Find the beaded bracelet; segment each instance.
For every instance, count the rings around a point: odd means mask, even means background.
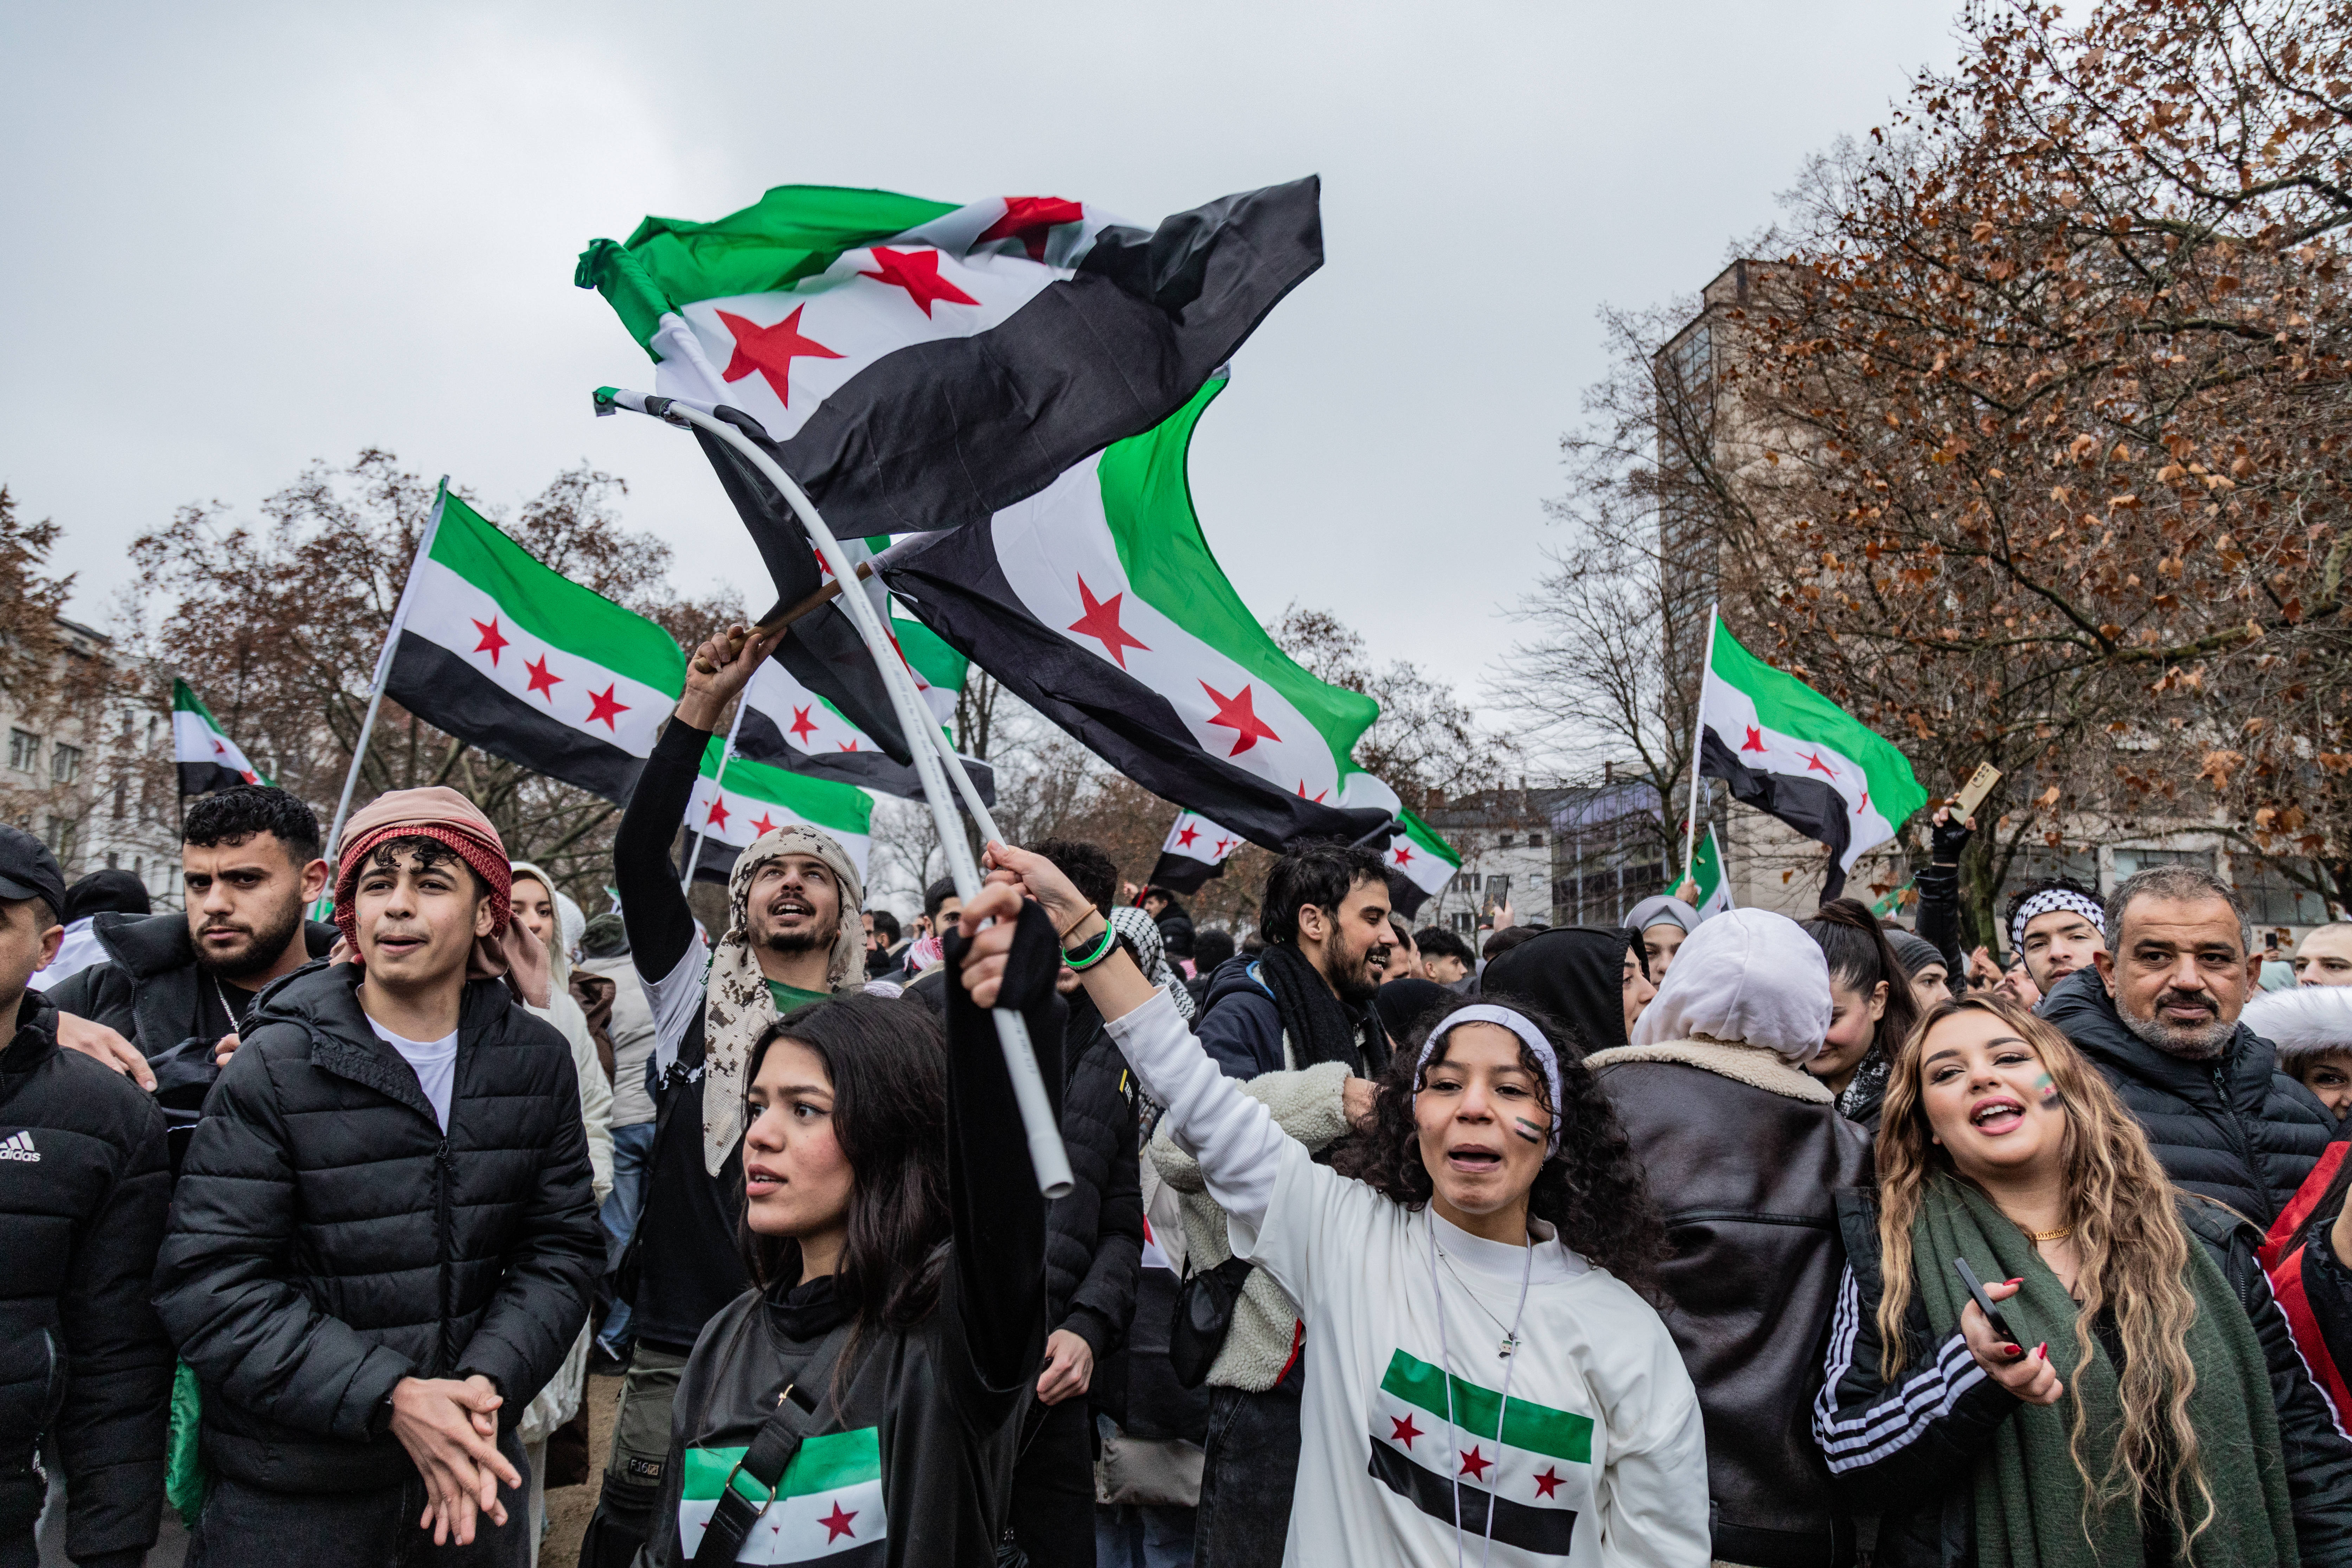
[[[1090,952],[1083,957],[1072,956],[1066,949],[1063,955],[1065,963],[1075,972],[1083,972],[1097,964],[1108,957],[1117,942],[1117,929],[1107,924],[1101,939]]]

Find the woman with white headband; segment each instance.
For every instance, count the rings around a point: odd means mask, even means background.
[[[1097,911],[1042,857],[992,844],[992,883],[964,913],[968,931],[983,921],[963,974],[982,1005],[1001,983],[1023,892],[1042,904],[1112,1035],[1228,1214],[1234,1251],[1268,1271],[1300,1307],[1306,1363],[1299,1468],[1284,1561],[1402,1568],[1468,1568],[1469,1564],[1702,1565],[1710,1560],[1705,1438],[1696,1397],[1670,1334],[1641,1293],[1661,1254],[1662,1226],[1617,1121],[1560,1028],[1512,1005],[1465,1001],[1434,1016],[1352,1109],[1360,1131],[1336,1166],[1319,1165],[1206,1057],[1171,1000],[1120,952]]]

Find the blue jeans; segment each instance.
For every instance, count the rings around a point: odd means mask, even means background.
[[[1097,1504],[1095,1511],[1097,1568],[1190,1568],[1194,1560],[1193,1509],[1177,1506]]]
[[[647,1121],[612,1129],[613,1186],[599,1213],[608,1237],[607,1273],[616,1268],[633,1234],[644,1204],[656,1123]],[[616,1299],[598,1335],[598,1342],[610,1354],[622,1357],[628,1343],[629,1301]]]

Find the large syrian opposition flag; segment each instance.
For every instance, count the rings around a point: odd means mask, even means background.
[[[795,822],[823,829],[840,842],[862,878],[866,875],[870,847],[872,797],[859,787],[823,778],[806,777],[736,755],[725,756],[722,774],[723,737],[713,736],[708,744],[683,821],[689,836],[687,851],[699,878],[725,881],[738,853],[771,829]]]
[[[830,1568],[861,1568],[886,1561],[887,1531],[880,1472],[878,1429],[871,1426],[803,1438],[737,1556],[737,1563],[772,1564],[822,1561]],[[692,1561],[719,1501],[747,1447],[686,1447],[678,1510],[678,1562]]]
[[[666,630],[544,566],[455,494],[444,492],[429,549],[416,564],[395,616],[386,694],[421,719],[487,752],[617,803],[626,803],[661,726],[684,688],[685,657]]]
[[[1493,1562],[1517,1564],[1568,1557],[1581,1511],[1593,1506],[1591,1416],[1549,1407],[1514,1393],[1506,1412],[1498,1392],[1454,1375],[1449,1394],[1445,1372],[1397,1348],[1371,1402],[1369,1474],[1416,1509],[1443,1521],[1450,1542],[1458,1493],[1461,1530],[1466,1539],[1484,1541],[1492,1513]]]
[[[893,761],[870,735],[820,693],[809,689],[782,665],[772,659],[762,663],[743,690],[741,712],[734,729],[737,754],[813,778],[830,779],[906,798],[921,798],[923,789],[912,763]],[[993,772],[986,763],[967,757],[961,760],[985,803],[994,804]],[[917,622],[894,622],[913,668],[919,661],[908,633],[911,628],[940,647],[939,639]],[[942,688],[927,684],[923,692],[929,700]],[[950,716],[954,691],[946,690]]]
[[[1223,876],[1226,860],[1246,839],[1195,813],[1181,810],[1163,843],[1162,850],[1150,878],[1150,883],[1189,897],[1209,881]]]
[[[1081,461],[1045,491],[881,568],[894,593],[940,636],[1129,778],[1271,848],[1300,836],[1357,840],[1390,820],[1396,797],[1352,763],[1351,749],[1378,712],[1373,700],[1317,679],[1281,650],[1240,600],[1210,551],[1192,506],[1184,463],[1192,427],[1225,381],[1211,380],[1174,419]]]
[[[1822,898],[1836,898],[1860,855],[1889,838],[1927,798],[1908,763],[1895,746],[1798,679],[1775,669],[1745,649],[1717,615],[1712,628],[1702,698],[1701,773],[1727,783],[1735,797],[1830,847],[1832,855]]]
[[[268,784],[271,781],[256,769],[234,741],[227,737],[207,708],[183,679],[174,678],[173,685],[173,734],[179,795],[202,795],[244,784]]]

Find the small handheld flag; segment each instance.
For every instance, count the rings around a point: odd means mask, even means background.
[[[720,773],[724,742],[713,735],[707,748],[684,819],[686,829],[709,842],[688,848],[698,879],[726,881],[736,858],[711,847],[721,844],[739,851],[772,828],[796,823],[820,828],[839,841],[862,879],[866,875],[870,848],[872,797],[860,788],[825,779],[806,777],[735,755],[724,759],[723,780]]]
[[[202,795],[244,784],[269,784],[272,781],[257,770],[236,742],[226,736],[208,709],[184,679],[175,677],[173,683],[173,734],[179,795]]]
[[[1710,916],[1735,907],[1726,875],[1720,846],[1711,823],[1696,841],[1696,849],[1687,874],[1697,889],[1696,917],[1702,921]]]
[[[1183,810],[1171,826],[1149,881],[1186,897],[1197,892],[1207,881],[1223,876],[1226,860],[1246,840],[1196,813]]]

